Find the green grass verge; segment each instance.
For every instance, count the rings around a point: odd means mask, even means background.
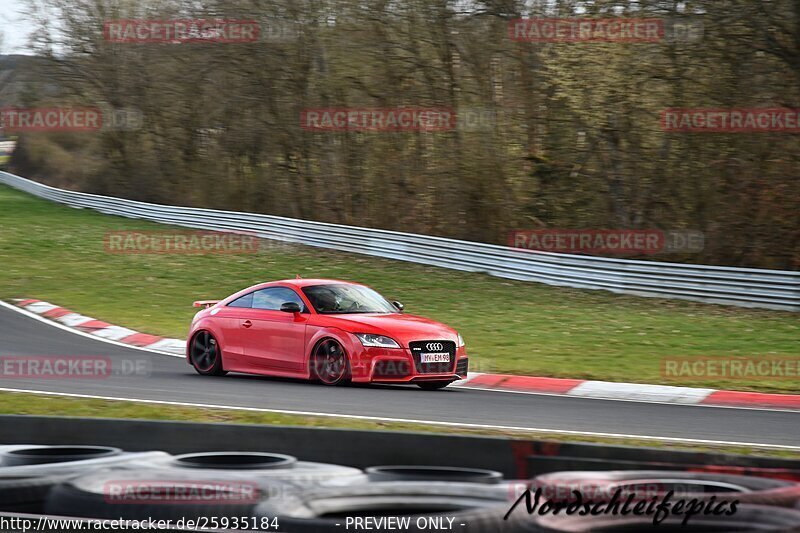
[[[49,301],[94,317],[144,332],[183,338],[195,310],[190,306],[194,299],[219,298],[257,282],[294,277],[325,277],[355,280],[372,286],[389,298],[404,302],[409,313],[427,316],[458,328],[466,340],[473,370],[547,376],[783,392],[800,392],[797,379],[757,379],[737,381],[716,378],[688,381],[664,378],[660,367],[663,357],[703,356],[718,357],[798,357],[800,326],[797,314],[614,295],[603,291],[573,290],[370,257],[301,246],[266,246],[256,255],[116,255],[104,251],[104,235],[110,231],[163,229],[167,226],[59,206],[0,185],[0,298],[31,297]]]
[[[586,442],[663,448],[667,449],[703,451],[800,459],[800,452],[789,450],[754,448],[741,446],[673,443],[643,439],[565,435],[556,433],[522,432],[437,426],[418,424],[370,421],[346,418],[306,416],[252,411],[188,407],[105,400],[74,398],[20,393],[0,392],[0,414],[126,419],[163,420],[222,423],[338,428],[365,430],[380,430],[405,431],[467,435],[499,436],[516,438],[568,442]]]

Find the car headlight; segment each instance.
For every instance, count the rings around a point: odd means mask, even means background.
[[[461,347],[465,346],[465,343],[463,338],[459,333],[457,336],[457,347]]]
[[[364,347],[369,347],[392,348],[399,349],[401,347],[396,341],[389,337],[385,336],[372,334],[357,333],[355,334],[359,339]]]

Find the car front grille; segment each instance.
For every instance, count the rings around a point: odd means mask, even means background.
[[[456,349],[455,342],[451,341],[435,340],[429,340],[425,341],[414,341],[409,343],[409,347],[411,351],[417,373],[424,374],[431,374],[454,373],[456,361]],[[446,363],[421,363],[421,355],[424,353],[445,353],[449,354],[450,361]]]

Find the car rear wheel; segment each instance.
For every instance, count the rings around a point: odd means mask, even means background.
[[[441,389],[449,385],[453,381],[449,380],[441,380],[437,381],[420,381],[415,384],[424,390],[436,390]]]
[[[332,339],[326,339],[318,345],[311,360],[312,364],[312,377],[326,385],[340,385],[349,382],[350,378],[350,367],[347,355],[341,344]]]
[[[221,376],[228,373],[223,370],[222,363],[221,351],[217,342],[213,335],[207,331],[198,332],[192,341],[190,358],[192,365],[199,374],[204,375]]]

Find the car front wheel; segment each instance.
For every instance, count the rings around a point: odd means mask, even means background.
[[[317,347],[311,360],[312,367],[311,372],[313,378],[326,385],[340,385],[345,384],[350,381],[350,368],[348,356],[341,344],[332,339],[327,339],[320,343]]]

